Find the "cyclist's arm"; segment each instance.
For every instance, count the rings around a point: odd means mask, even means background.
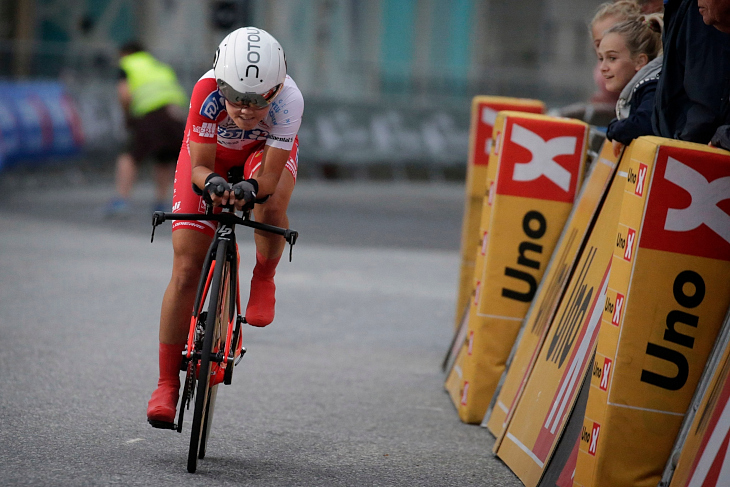
[[[276,148],[266,145],[263,152],[261,168],[258,174],[253,176],[258,183],[258,189],[257,198],[262,198],[274,193],[291,151],[286,149]]]
[[[191,164],[191,182],[201,190],[205,187],[207,177],[214,172],[217,143],[202,143],[189,141]],[[222,197],[212,194],[211,196],[214,206],[218,206],[222,204],[232,204],[236,201],[232,191],[225,191]]]

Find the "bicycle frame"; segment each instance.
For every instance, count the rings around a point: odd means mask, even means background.
[[[241,217],[232,212],[197,214],[169,213],[157,211],[153,215],[153,227],[151,242],[153,241],[155,228],[167,220],[215,221],[219,223],[215,236],[209,248],[203,268],[210,267],[204,283],[202,274],[199,284],[195,303],[200,303],[200,309],[194,309],[187,344],[186,361],[191,361],[195,335],[195,328],[209,289],[216,263],[214,256],[218,245],[221,240],[231,240],[232,247],[236,249],[236,254],[232,259],[236,277],[231,283],[235,285],[236,301],[236,309],[241,310],[239,289],[237,276],[238,266],[238,249],[235,237],[235,225],[241,225],[283,236],[290,247],[289,259],[291,262],[293,246],[296,242],[298,235],[296,231],[262,223],[251,220],[248,211]],[[220,361],[213,362],[213,385],[224,382],[225,369],[229,362],[240,354],[241,339],[240,334],[232,357],[230,353],[231,345],[230,340],[226,340],[226,346]],[[227,327],[227,338],[232,336],[236,319],[233,306],[231,305]]]
[[[195,328],[208,292],[215,267],[217,263],[214,258],[217,247],[221,240],[230,240],[237,253],[231,257],[236,278],[231,280],[235,288],[235,301],[236,307],[231,306],[227,326],[227,337],[231,337],[236,325],[236,318],[235,309],[241,310],[240,295],[237,276],[238,266],[238,249],[235,237],[235,225],[241,225],[283,236],[290,247],[289,261],[292,257],[292,249],[298,237],[298,232],[254,221],[249,218],[250,212],[245,212],[241,217],[232,212],[213,213],[209,211],[205,214],[171,213],[158,211],[153,214],[151,243],[154,239],[154,232],[156,227],[168,220],[215,221],[219,223],[215,236],[208,250],[204,264],[202,269],[210,268],[207,276],[202,275],[198,287],[195,303],[199,303],[199,308],[193,310],[187,344],[186,361],[191,360],[194,348]],[[223,382],[226,367],[231,358],[231,345],[230,340],[226,340],[226,346],[220,361],[213,362],[214,374],[213,385]],[[233,358],[239,356],[242,339],[239,335],[237,344],[233,345],[235,348]]]
[[[184,361],[188,361],[192,359],[198,319],[203,310],[214,272],[217,265],[224,265],[225,262],[217,262],[214,257],[221,238],[230,238],[231,240],[226,259],[230,260],[232,273],[225,283],[220,283],[224,286],[223,295],[228,297],[228,307],[229,311],[227,321],[225,347],[221,356],[220,350],[213,350],[219,357],[211,363],[211,387],[224,381],[227,368],[231,366],[236,357],[240,356],[242,341],[239,336],[236,344],[231,343],[237,316],[236,310],[241,310],[240,299],[240,291],[237,278],[238,266],[238,250],[234,232],[230,232],[228,237],[220,237],[217,230],[216,237],[210,245],[203,269],[209,268],[207,275],[201,273],[201,279],[199,283],[195,301],[199,305],[194,308],[189,330],[188,338]],[[235,306],[231,299],[235,292]],[[233,249],[237,250],[235,254],[231,253]],[[230,354],[232,346],[234,353]],[[224,225],[224,229],[230,228]]]

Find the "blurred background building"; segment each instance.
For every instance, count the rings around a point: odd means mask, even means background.
[[[593,91],[591,71],[596,61],[589,40],[587,24],[599,0],[450,0],[104,0],[0,0],[0,80],[61,80],[78,103],[87,146],[108,147],[123,140],[122,118],[116,103],[117,47],[128,40],[140,40],[155,56],[174,67],[187,90],[210,67],[216,47],[227,32],[241,26],[255,25],[270,31],[286,50],[289,71],[306,97],[305,118],[301,134],[302,156],[320,163],[410,163],[463,165],[466,155],[470,101],[475,94],[537,98],[554,107],[587,99]]]

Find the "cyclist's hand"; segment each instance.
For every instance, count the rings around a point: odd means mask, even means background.
[[[249,179],[237,183],[233,185],[232,189],[235,199],[235,205],[237,210],[250,209],[252,208],[256,197],[258,183],[253,179]]]
[[[204,200],[214,206],[229,205],[229,200],[233,200],[233,194],[230,186],[224,178],[212,172],[206,179],[206,183],[203,192]]]

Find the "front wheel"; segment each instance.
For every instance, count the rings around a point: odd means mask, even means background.
[[[198,456],[199,459],[203,459],[205,456],[207,448],[207,444],[209,437],[212,424],[212,420],[214,413],[218,387],[219,383],[209,388],[208,405],[204,421]]]
[[[198,373],[197,387],[188,458],[188,472],[195,473],[197,466],[197,459],[205,456],[205,442],[212,423],[212,415],[213,411],[209,404],[213,392],[217,387],[211,387],[211,366],[218,350],[221,350],[221,308],[227,309],[226,274],[227,264],[226,260],[227,242],[223,240],[218,243],[215,261],[215,267],[209,293],[209,304]]]

